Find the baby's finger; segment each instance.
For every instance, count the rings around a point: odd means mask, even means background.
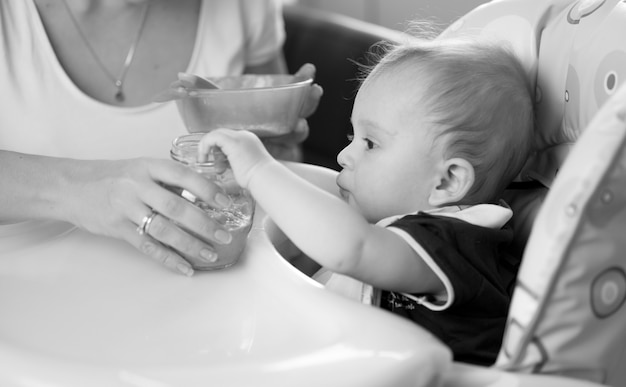
[[[256,136],[247,131],[240,131],[223,128],[215,129],[203,136],[198,145],[198,160],[202,161],[206,161],[211,152],[216,152],[215,149],[217,149],[228,158],[230,156],[229,152],[232,148],[231,145],[236,142],[238,137],[247,136]]]

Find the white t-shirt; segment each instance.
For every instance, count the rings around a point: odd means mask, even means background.
[[[35,154],[82,159],[116,159],[143,156],[168,158],[171,141],[186,131],[174,102],[162,104],[154,103],[139,107],[118,107],[105,104],[86,95],[72,82],[57,59],[46,33],[33,0],[0,0],[0,149]],[[272,0],[209,0],[202,3],[198,29],[193,53],[187,72],[215,76],[241,74],[246,66],[264,63],[275,55],[282,47],[285,35],[280,4]]]

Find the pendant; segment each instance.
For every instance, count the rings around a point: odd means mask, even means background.
[[[121,102],[122,102],[125,100],[125,96],[122,90],[122,80],[116,80],[115,83],[116,89],[117,87],[117,92],[115,95],[115,97],[116,101]]]

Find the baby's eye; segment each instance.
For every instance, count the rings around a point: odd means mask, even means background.
[[[373,141],[369,139],[364,137],[362,139],[365,143],[367,149],[369,150],[373,149],[376,145]],[[348,133],[347,138],[349,142],[353,142],[354,140],[354,134],[349,134]]]

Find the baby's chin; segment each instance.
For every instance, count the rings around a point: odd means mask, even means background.
[[[349,192],[344,190],[340,190],[340,195],[343,200],[352,208],[356,210],[358,212],[365,216],[361,208],[358,204],[354,198]]]
[[[369,211],[363,209],[355,199],[353,195],[351,195],[349,191],[340,188],[340,195],[341,199],[345,202],[352,208],[359,213],[370,223],[374,224],[388,216],[381,216],[381,214],[374,214]]]
[[[363,210],[361,207],[356,204],[351,204],[351,207],[355,208],[355,210],[361,214],[367,221],[367,222],[371,224],[375,224],[381,220],[387,217],[388,216],[381,216],[381,214],[377,213],[373,213],[370,211]]]
[[[350,202],[349,198],[350,198],[349,192],[344,189],[340,188],[339,189],[339,195],[342,200],[349,204]]]

